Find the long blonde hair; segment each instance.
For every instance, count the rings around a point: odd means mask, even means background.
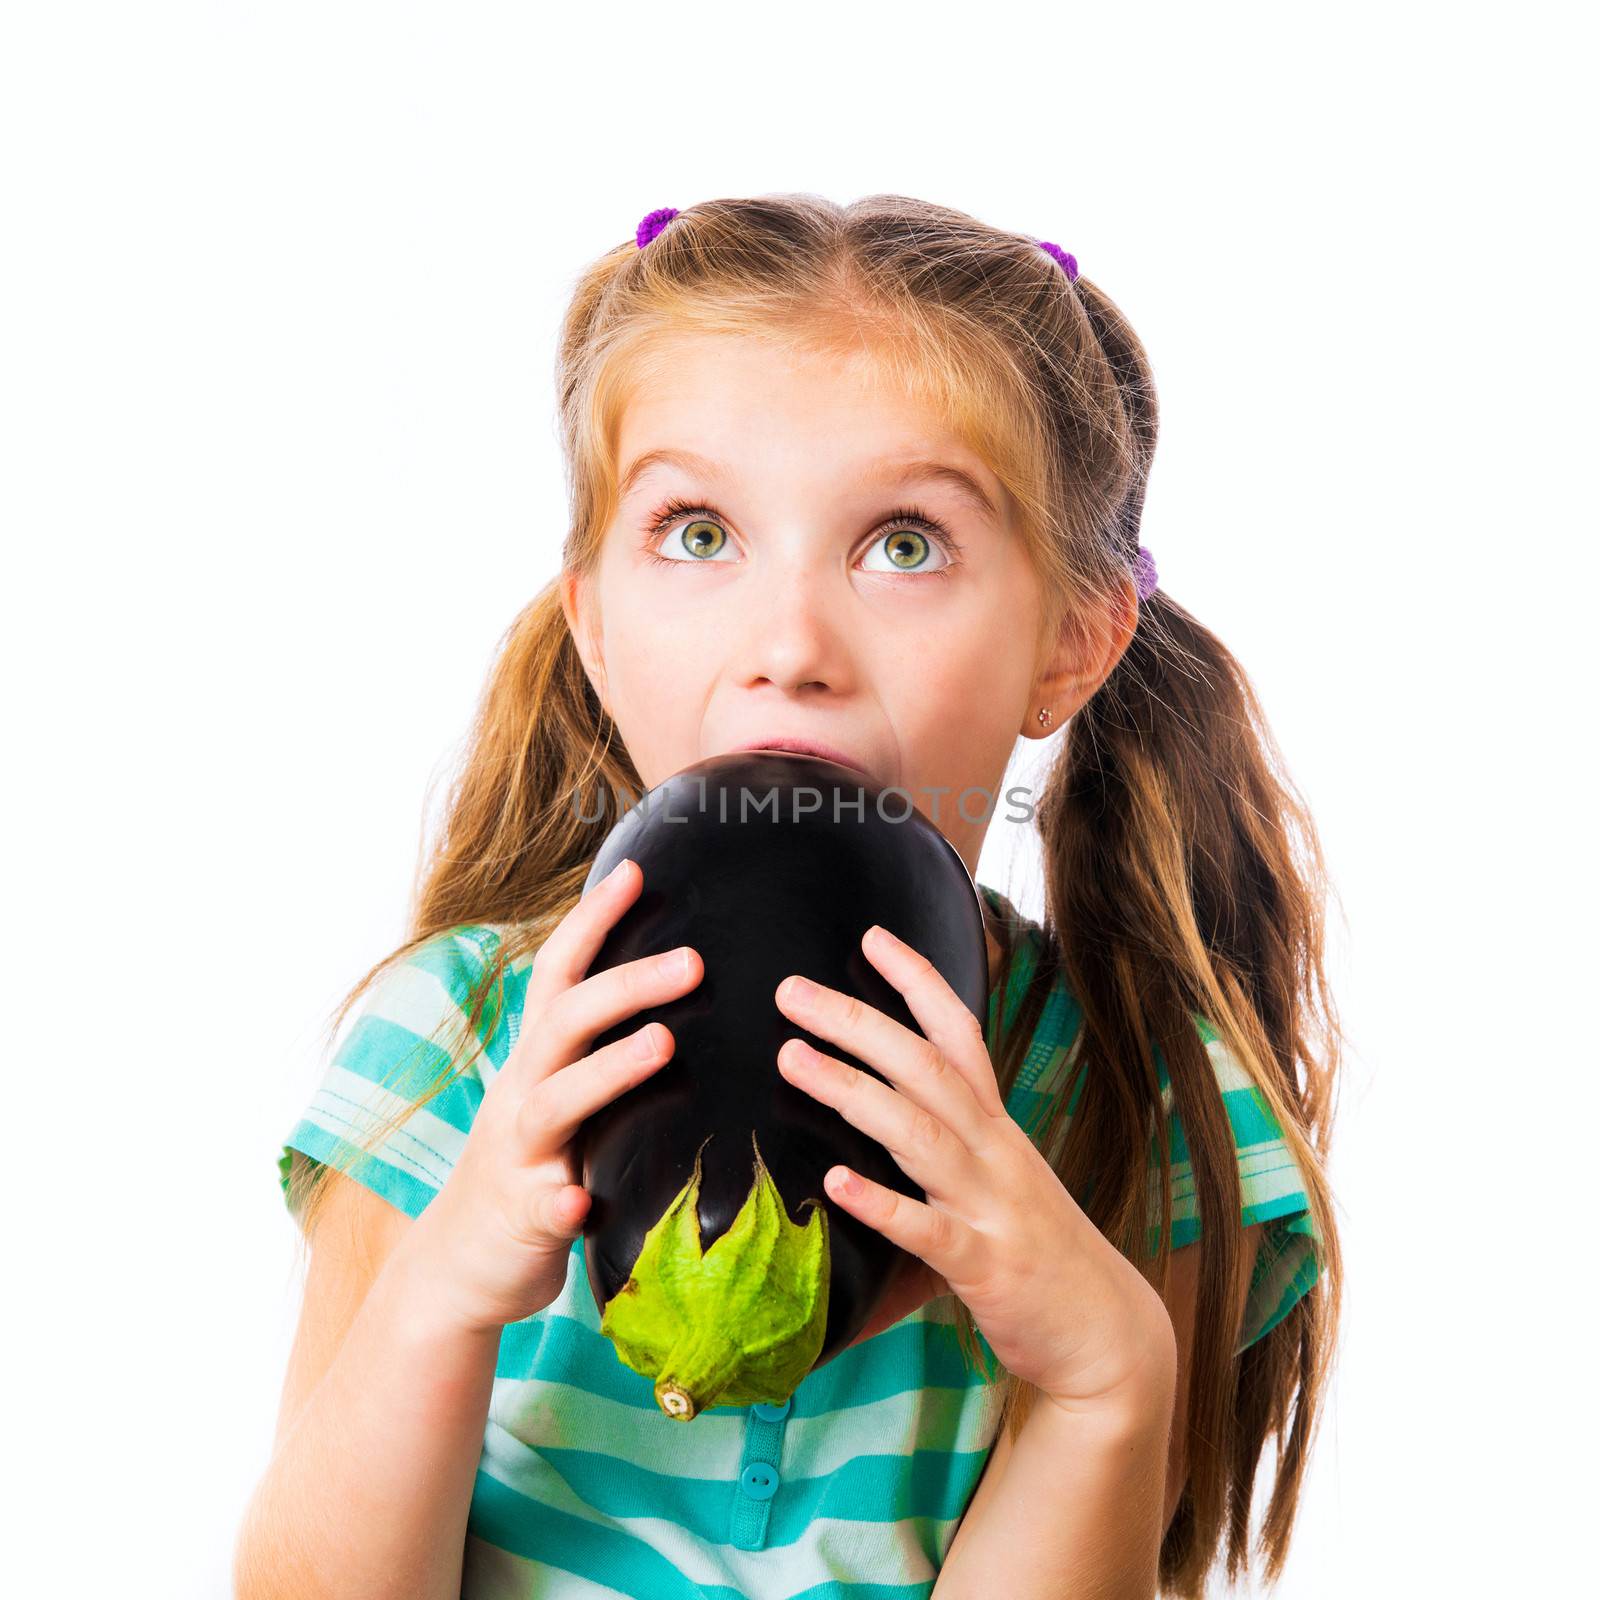
[[[1225,1534],[1228,1579],[1249,1571],[1252,1489],[1267,1438],[1276,1437],[1275,1479],[1259,1537],[1268,1582],[1280,1575],[1336,1342],[1343,1270],[1325,1165],[1341,1039],[1323,968],[1324,865],[1317,838],[1241,666],[1209,630],[1158,588],[1111,675],[1068,724],[1036,806],[1044,866],[1046,953],[1013,1026],[994,1052],[1002,1089],[1011,1087],[1047,985],[1058,972],[1082,1007],[1076,1106],[1039,1140],[1063,1183],[1122,1253],[1163,1288],[1170,1254],[1169,1152],[1154,1052],[1159,1047],[1187,1140],[1204,1227],[1185,1428],[1188,1482],[1160,1552],[1163,1592],[1198,1597]],[[630,237],[580,276],[561,330],[556,376],[571,509],[562,570],[589,575],[616,506],[618,421],[667,334],[740,334],[819,353],[868,355],[884,380],[932,405],[983,456],[1011,494],[1044,601],[1038,649],[1106,607],[1130,574],[1157,429],[1156,395],[1144,349],[1116,305],[1085,275],[1072,281],[1032,238],[914,198],[877,194],[844,206],[807,194],[704,201],[681,210],[644,250]],[[502,640],[434,840],[419,871],[407,940],[344,996],[330,1032],[380,974],[436,935],[464,923],[491,923],[503,932],[446,1070],[395,1121],[442,1090],[502,1002],[504,970],[532,953],[578,899],[593,853],[643,784],[585,673],[565,620],[557,577],[522,608]],[[1320,1251],[1321,1278],[1269,1332],[1237,1356],[1232,1310],[1246,1275],[1236,1148],[1215,1072],[1193,1019],[1203,1014],[1269,1107],[1302,1174]],[[330,1169],[294,1177],[309,1237]],[[1036,1396],[1007,1375],[1001,1426],[1016,1431]],[[1147,1151],[1160,1146],[1160,1217],[1151,1216]],[[571,796],[599,796],[600,820],[580,820]],[[964,1347],[973,1326],[958,1302]]]

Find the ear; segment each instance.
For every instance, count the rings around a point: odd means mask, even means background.
[[[1092,697],[1120,660],[1137,628],[1139,612],[1137,593],[1131,580],[1123,579],[1107,605],[1070,612],[1060,623],[1054,644],[1036,677],[1022,731],[1025,737],[1044,738],[1057,730]],[[1038,709],[1047,708],[1053,715],[1049,726],[1040,726]]]
[[[561,576],[559,584],[560,600],[570,633],[592,687],[608,715],[610,711],[606,698],[606,678],[602,653],[599,649],[597,619],[594,615],[588,580],[581,574],[567,569]]]

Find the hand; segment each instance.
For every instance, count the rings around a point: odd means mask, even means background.
[[[854,997],[793,975],[774,994],[781,1011],[812,1034],[837,1044],[887,1078],[887,1084],[793,1038],[779,1050],[778,1065],[785,1078],[879,1141],[928,1198],[922,1203],[837,1166],[826,1175],[830,1199],[921,1261],[924,1275],[908,1274],[901,1287],[927,1298],[948,1290],[964,1301],[1004,1368],[1071,1410],[1139,1405],[1171,1383],[1176,1361],[1173,1327],[1157,1291],[1087,1218],[1042,1155],[1004,1108],[979,1022],[927,958],[876,927],[862,938],[865,957],[903,995],[922,1035]],[[922,1303],[901,1304],[897,1317]]]
[[[662,1068],[674,1056],[675,1040],[666,1025],[655,1021],[590,1053],[594,1037],[640,1010],[678,998],[701,982],[704,964],[693,949],[640,958],[586,976],[608,932],[637,897],[643,882],[640,865],[625,859],[612,874],[588,890],[544,940],[532,964],[518,1041],[484,1094],[457,1163],[401,1244],[454,1319],[472,1329],[498,1328],[537,1312],[557,1297],[567,1277],[571,1247],[587,1216],[591,1197],[581,1185],[573,1142],[583,1119]]]

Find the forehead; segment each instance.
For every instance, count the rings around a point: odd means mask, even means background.
[[[829,479],[847,487],[937,489],[963,502],[977,515],[999,520],[1006,494],[993,470],[932,405],[895,382],[885,366],[867,353],[845,355],[799,349],[750,336],[694,335],[659,338],[641,362],[620,411],[617,433],[618,494],[623,499],[676,474],[729,488],[769,467],[824,466]]]

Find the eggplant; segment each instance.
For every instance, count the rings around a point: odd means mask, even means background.
[[[773,993],[793,972],[857,997],[914,1031],[921,1031],[900,993],[866,960],[859,941],[875,921],[927,957],[981,1024],[986,1018],[988,979],[981,904],[963,859],[902,788],[881,788],[861,771],[815,756],[757,749],[713,757],[689,766],[649,791],[611,828],[591,866],[586,891],[626,856],[643,869],[642,891],[605,937],[589,973],[689,943],[705,962],[702,982],[679,999],[640,1011],[594,1037],[593,1050],[659,1019],[675,1036],[674,1059],[584,1121],[577,1141],[590,1207],[582,1238],[585,1269],[605,1333],[621,1361],[651,1381],[662,1412],[684,1422],[708,1407],[784,1402],[807,1373],[846,1347],[866,1324],[888,1283],[901,1249],[830,1201],[822,1177],[838,1162],[912,1198],[926,1198],[881,1144],[781,1076],[775,1058],[791,1036],[886,1081],[863,1060],[785,1017]]]

